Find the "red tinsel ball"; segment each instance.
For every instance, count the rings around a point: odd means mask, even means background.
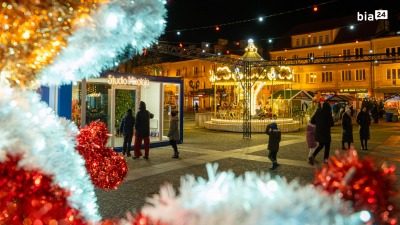
[[[336,151],[336,157],[332,156],[327,163],[321,169],[321,171],[316,170],[315,173],[314,185],[322,188],[329,193],[334,194],[346,201],[350,200],[353,204],[353,208],[358,212],[364,210],[369,211],[372,216],[372,220],[378,224],[396,224],[398,221],[398,212],[393,201],[394,197],[399,193],[395,187],[395,167],[383,165],[376,166],[372,158],[366,157],[362,160],[359,159],[356,150],[352,149],[341,155]]]
[[[67,198],[70,193],[57,185],[52,184],[52,177],[44,174],[37,170],[28,171],[18,166],[21,156],[16,157],[7,154],[7,160],[0,164],[0,224],[27,224],[40,225],[44,224],[52,225],[56,224],[73,225],[84,225],[83,218],[78,211],[72,208],[68,205]]]
[[[81,129],[79,134],[77,137],[78,144],[76,148],[81,156],[82,155],[85,160],[85,166],[89,174],[94,185],[99,188],[106,189],[114,189],[126,178],[128,168],[127,164],[123,157],[117,153],[111,148],[107,148],[106,144],[108,140],[108,131],[104,122],[96,121],[89,124],[90,125]]]

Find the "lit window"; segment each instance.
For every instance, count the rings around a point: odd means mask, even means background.
[[[307,83],[316,83],[317,76],[316,73],[308,73],[306,74],[307,78]]]

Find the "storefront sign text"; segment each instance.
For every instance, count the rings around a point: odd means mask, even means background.
[[[125,77],[121,77],[117,78],[112,75],[108,75],[108,83],[112,85],[130,85],[143,86],[148,86],[150,81],[146,78],[140,78],[138,79],[132,76]]]
[[[368,92],[368,89],[340,89],[340,92],[345,92],[343,93],[350,92]]]

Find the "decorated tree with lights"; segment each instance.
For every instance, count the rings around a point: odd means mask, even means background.
[[[119,131],[119,127],[122,119],[128,109],[132,109],[133,113],[134,116],[135,114],[135,92],[130,90],[118,89],[116,91],[116,96],[115,103],[116,101],[115,108],[115,114],[116,120],[115,122],[116,130]]]

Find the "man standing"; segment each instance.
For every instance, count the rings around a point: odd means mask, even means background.
[[[141,101],[139,106],[139,110],[136,115],[136,119],[135,128],[136,130],[135,135],[134,150],[134,154],[133,158],[135,159],[140,157],[142,154],[140,149],[141,149],[142,140],[144,140],[145,154],[144,159],[148,159],[149,155],[150,129],[150,119],[154,117],[153,113],[152,115],[147,109],[146,111],[146,106],[145,102]]]
[[[319,144],[317,148],[314,151],[314,152],[310,158],[309,156],[309,163],[314,166],[315,158],[322,148],[326,148],[324,150],[324,162],[327,162],[329,156],[331,140],[331,129],[334,125],[332,114],[331,115],[329,103],[325,102],[326,103],[323,103],[322,109],[316,112],[311,119],[311,123],[316,125],[316,140]]]

